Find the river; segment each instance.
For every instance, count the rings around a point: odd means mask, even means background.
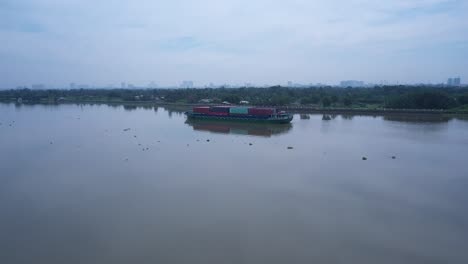
[[[182,111],[155,107],[131,107],[99,105],[28,105],[0,104],[0,263],[205,263],[452,263],[468,263],[468,165],[468,121],[458,118],[408,116],[296,115],[291,125],[281,126],[207,122],[186,122]]]

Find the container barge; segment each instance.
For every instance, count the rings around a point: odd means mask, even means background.
[[[193,108],[192,111],[185,112],[189,119],[213,120],[246,122],[265,123],[286,124],[291,122],[294,116],[283,111],[279,111],[275,108],[244,107],[238,106],[198,106]]]

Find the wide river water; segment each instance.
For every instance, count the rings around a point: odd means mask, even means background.
[[[468,120],[453,118],[434,118],[410,116],[350,116],[296,115],[290,126],[256,125],[209,122],[186,122],[183,112],[151,107],[145,108],[99,105],[26,105],[0,104],[0,264],[30,263],[62,264],[67,263],[105,264],[109,263],[234,263],[360,263],[468,263]]]

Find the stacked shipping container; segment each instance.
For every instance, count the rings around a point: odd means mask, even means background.
[[[271,108],[249,108],[248,111],[249,115],[271,115],[275,114],[276,110],[277,109]]]
[[[232,107],[229,109],[229,113],[235,115],[247,115],[248,113],[248,109],[250,108],[246,107]]]
[[[215,107],[210,107],[210,112],[219,113],[229,113],[230,107],[220,106],[213,106]]]
[[[219,106],[215,106],[211,107],[207,106],[201,106],[197,107],[194,107],[193,110],[194,113],[205,114],[220,116],[229,116],[227,115],[240,116],[246,115],[255,116],[267,116],[275,114],[277,112],[275,108],[267,108],[245,107],[239,107]]]
[[[194,113],[201,113],[206,114],[210,112],[210,107],[206,106],[201,106],[203,107],[194,107],[193,110]]]

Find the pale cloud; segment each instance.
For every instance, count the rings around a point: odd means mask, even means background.
[[[114,0],[102,1],[78,0],[2,0],[0,4],[0,70],[2,74],[0,86],[9,87],[23,84],[40,83],[64,85],[70,82],[91,83],[102,85],[127,81],[143,85],[152,80],[164,85],[175,84],[182,80],[191,79],[197,84],[234,82],[271,83],[284,83],[289,80],[300,82],[325,82],[336,83],[342,79],[359,79],[376,82],[383,80],[410,82],[428,81],[439,82],[450,76],[458,75],[467,80],[468,23],[465,17],[468,10],[467,2],[454,0],[402,0],[382,1],[360,0],[330,0],[326,1],[302,0],[281,1],[277,0],[206,0],[192,1],[184,0],[162,1],[147,0],[135,1]]]

